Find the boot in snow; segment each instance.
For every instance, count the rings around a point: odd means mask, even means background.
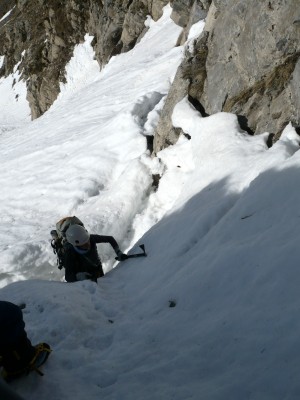
[[[2,377],[7,381],[10,381],[23,375],[27,375],[32,371],[36,371],[39,375],[43,376],[43,373],[39,369],[46,361],[52,351],[50,347],[47,343],[41,343],[35,346],[31,346],[32,348],[31,356],[32,357],[28,358],[28,352],[22,354],[16,350],[11,351],[10,354],[5,355],[2,360],[2,365],[3,367],[1,373]]]

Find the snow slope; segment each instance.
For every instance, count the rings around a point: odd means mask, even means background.
[[[51,110],[41,118],[1,136],[1,166],[0,184],[2,188],[2,197],[0,207],[1,223],[0,228],[1,272],[6,274],[2,284],[21,278],[40,277],[47,279],[58,279],[61,274],[50,264],[54,262],[48,239],[50,231],[57,220],[66,215],[75,214],[83,218],[87,226],[92,230],[114,235],[126,249],[135,235],[131,227],[135,215],[143,210],[152,184],[150,156],[146,154],[146,139],[144,135],[144,125],[151,122],[161,107],[182,56],[182,48],[173,48],[181,29],[169,19],[170,7],[160,21],[152,26],[148,33],[131,52],[112,59],[100,74],[90,44],[91,38],[87,36],[84,44],[78,46],[68,68],[67,84]],[[108,250],[104,250],[104,261],[113,255]],[[165,40],[161,44],[161,36],[165,34]],[[108,260],[106,270],[112,266]]]
[[[144,134],[150,133],[182,54],[182,48],[173,48],[180,30],[169,20],[170,10],[168,6],[161,21],[150,23],[151,28],[140,44],[130,52],[114,58],[100,74],[96,69],[91,56],[85,74],[81,66],[76,70],[76,55],[69,73],[72,78],[51,110],[38,120],[0,136],[2,169],[0,177],[3,193],[1,203],[1,269],[3,276],[0,298],[25,305],[24,318],[32,342],[47,341],[54,350],[44,368],[45,377],[31,375],[12,384],[13,388],[28,399],[90,399],[129,400],[140,398],[148,400],[189,399],[225,400],[232,399],[279,400],[297,400],[300,394],[299,379],[298,312],[300,307],[298,258],[299,254],[299,205],[300,163],[299,138],[292,126],[287,126],[280,140],[269,150],[266,144],[268,133],[252,137],[241,131],[235,115],[220,113],[203,119],[185,98],[174,110],[173,123],[191,136],[191,141],[182,136],[176,145],[164,150],[153,160],[147,154]],[[48,232],[56,218],[68,213],[74,213],[85,221],[91,230],[116,236],[124,249],[144,242],[149,257],[124,261],[112,269],[110,249],[103,248],[107,275],[96,283],[86,281],[67,285],[55,268],[47,239]],[[158,172],[162,174],[158,190],[151,190],[151,175]],[[91,55],[88,36],[79,54]],[[86,85],[80,84],[86,75]]]

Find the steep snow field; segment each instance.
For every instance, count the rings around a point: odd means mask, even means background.
[[[172,123],[191,136],[191,141],[182,136],[176,144],[152,158],[147,153],[145,136],[152,133],[172,80],[182,57],[183,47],[174,47],[181,30],[170,19],[171,7],[166,7],[163,17],[156,23],[148,19],[149,31],[131,52],[115,57],[100,73],[94,60],[89,37],[75,51],[68,68],[68,82],[51,110],[36,121],[28,122],[28,109],[22,107],[17,119],[12,118],[22,96],[10,102],[11,118],[7,121],[2,111],[0,117],[0,184],[2,189],[0,207],[1,284],[0,299],[26,305],[24,317],[31,342],[47,341],[54,350],[43,369],[45,377],[32,374],[10,385],[27,400],[50,399],[168,400],[207,399],[299,400],[300,349],[298,343],[300,298],[299,247],[300,162],[299,137],[291,125],[287,126],[280,140],[269,150],[266,144],[268,133],[252,137],[241,131],[235,115],[220,113],[203,119],[186,98],[175,107]],[[113,266],[113,253],[104,244],[100,249],[107,274],[97,284],[87,281],[70,284],[63,282],[63,273],[57,270],[49,242],[49,232],[59,218],[71,214],[80,217],[92,232],[115,235],[123,250],[138,251],[138,244],[145,243],[148,258],[132,259]],[[8,80],[0,81],[0,102],[8,100]],[[152,187],[152,174],[162,174],[157,192]],[[194,37],[203,27],[203,23],[192,29]]]

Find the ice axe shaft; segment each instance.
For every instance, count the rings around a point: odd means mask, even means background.
[[[145,257],[147,256],[145,249],[145,248],[144,244],[140,245],[139,246],[143,252],[141,253],[127,255],[127,258]]]

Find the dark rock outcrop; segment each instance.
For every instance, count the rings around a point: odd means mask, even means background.
[[[15,3],[11,0],[2,0],[0,3],[0,19],[2,19],[8,11],[9,11],[13,8],[14,4]],[[0,25],[1,27],[1,22]]]

